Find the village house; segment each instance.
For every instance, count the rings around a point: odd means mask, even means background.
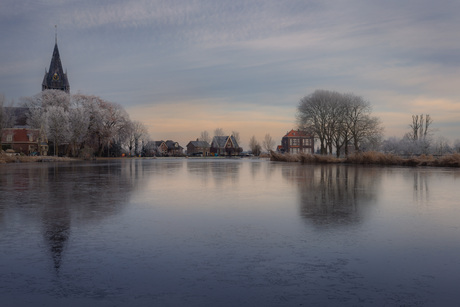
[[[180,146],[179,143],[171,140],[167,140],[165,143],[167,146],[167,154],[170,156],[178,156],[183,155],[183,147]]]
[[[197,141],[190,141],[187,145],[187,154],[190,155],[194,155],[209,156],[210,154],[210,149],[211,145],[208,142],[204,141],[199,141],[199,139],[195,140]]]
[[[48,149],[48,144],[46,138],[42,132],[41,134],[39,129],[34,129],[22,127],[21,128],[17,127],[18,128],[6,128],[2,129],[2,133],[1,138],[2,149],[11,149],[15,151],[13,152],[29,155],[35,154],[36,155],[47,155]]]
[[[242,152],[242,148],[240,147],[239,146],[234,136],[232,135],[230,136],[214,136],[214,137],[211,144],[210,150],[211,154],[221,156],[233,156],[238,155]]]
[[[299,130],[295,130],[291,129],[282,139],[281,143],[281,147],[278,147],[278,150],[284,153],[289,153],[293,154],[300,153],[307,153],[314,154],[314,137],[310,134],[304,131]]]
[[[168,151],[168,148],[166,144],[163,140],[159,141],[154,141],[154,154],[158,156],[163,156],[167,155]]]

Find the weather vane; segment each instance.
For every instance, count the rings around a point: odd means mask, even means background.
[[[55,42],[57,45],[57,25],[55,25]]]

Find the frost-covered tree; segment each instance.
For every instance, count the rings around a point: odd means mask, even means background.
[[[202,131],[200,135],[199,141],[203,141],[210,143],[211,142],[211,138],[208,131]]]
[[[450,145],[450,143],[448,139],[442,136],[436,138],[432,147],[433,147],[432,154],[438,155],[442,155],[449,154],[453,153],[454,151]]]
[[[70,143],[69,150],[72,156],[79,156],[81,150],[88,135],[88,130],[90,122],[90,117],[88,111],[85,107],[84,100],[80,99],[80,96],[76,96],[72,98],[71,108],[69,109],[68,116],[69,130],[70,134],[69,141]]]
[[[271,136],[270,134],[266,134],[263,141],[263,148],[268,152],[270,152],[273,148],[275,144],[275,142]]]
[[[214,136],[225,136],[225,133],[223,129],[221,128],[216,128],[214,131]]]
[[[58,149],[60,144],[64,143],[69,141],[70,135],[68,116],[68,111],[67,113],[63,107],[56,105],[52,105],[47,108],[46,111],[47,124],[46,128],[48,139],[53,141],[54,147],[54,155],[59,155]]]
[[[253,155],[258,156],[260,155],[261,151],[261,147],[255,136],[252,136],[249,142],[249,146],[251,150]]]
[[[58,106],[64,109],[67,113],[70,107],[70,98],[71,96],[67,93],[63,91],[59,90],[54,90],[48,89],[50,90],[45,90],[36,95],[39,96],[39,100],[41,100],[41,104],[43,108],[47,109],[49,107],[54,106]]]
[[[59,144],[68,143],[67,153],[77,157],[84,148],[85,155],[97,154],[99,156],[103,154],[121,154],[122,149],[128,146],[133,124],[124,108],[117,104],[105,100],[97,96],[78,94],[71,96],[64,92],[53,90],[46,90],[32,97],[23,99],[23,103],[28,109],[27,121],[30,126],[47,131],[48,140],[52,142],[56,139],[55,145]],[[146,132],[143,137],[136,137],[138,147],[147,139]],[[61,127],[63,131],[58,131]],[[140,151],[140,147],[135,150]]]
[[[452,148],[454,152],[459,153],[460,153],[460,139],[456,139],[453,144]]]
[[[134,153],[135,155],[139,155],[140,153],[142,140],[148,135],[148,132],[146,127],[142,122],[138,121],[133,121],[132,124],[132,137],[134,144]]]
[[[232,133],[232,135],[238,144],[242,143],[239,141],[241,141],[240,134],[238,131],[233,130]]]

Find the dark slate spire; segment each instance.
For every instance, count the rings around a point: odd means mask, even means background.
[[[48,89],[52,89],[61,90],[69,93],[70,87],[67,76],[67,73],[64,73],[62,66],[58,48],[57,41],[57,33],[55,39],[55,44],[53,53],[50,65],[48,72],[45,71],[45,73],[42,84],[42,91]]]

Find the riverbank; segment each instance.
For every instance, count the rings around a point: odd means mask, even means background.
[[[0,152],[0,164],[9,163],[16,163],[37,162],[59,162],[74,161],[77,159],[73,158],[64,157],[44,156],[33,156],[13,155],[9,155],[5,153]]]
[[[271,152],[270,159],[272,161],[289,162],[296,162],[312,164],[340,163],[349,164],[387,165],[388,166],[422,166],[445,167],[460,167],[460,154],[458,153],[438,157],[434,157],[430,155],[424,155],[405,158],[391,154],[386,154],[378,152],[367,152],[352,154],[345,158],[338,158],[331,156],[301,153],[299,154],[282,154],[274,152]]]

